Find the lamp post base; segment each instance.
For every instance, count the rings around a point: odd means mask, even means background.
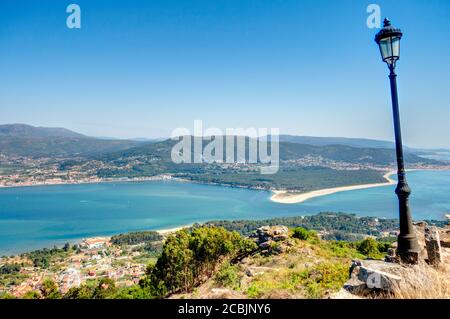
[[[398,243],[397,254],[402,262],[408,264],[418,264],[420,248],[418,244],[416,235],[414,234],[408,234],[404,235],[400,234],[398,237]]]

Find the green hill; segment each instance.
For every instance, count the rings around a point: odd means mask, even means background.
[[[387,148],[354,147],[346,145],[313,145],[279,141],[280,161],[288,161],[303,158],[307,156],[322,157],[326,159],[351,163],[359,163],[379,165],[389,165],[396,162],[395,150]],[[139,156],[154,156],[164,161],[169,160],[172,147],[178,142],[176,141],[170,139],[155,143],[149,143],[118,152],[104,155],[100,158],[107,160],[122,159]],[[405,155],[405,160],[410,164],[424,163],[427,164],[439,164],[438,161],[423,158],[413,154],[409,153]],[[246,138],[246,151],[248,154],[248,138]],[[203,149],[207,144],[209,142],[203,142]],[[192,153],[195,152],[192,145]],[[193,146],[193,138],[191,137]]]
[[[110,140],[93,138],[62,128],[44,128],[21,124],[11,124],[7,125],[0,125],[0,154],[11,156],[42,157],[61,157],[82,156],[119,151],[140,145],[140,142],[127,140]]]
[[[107,163],[108,168],[100,169],[97,175],[101,177],[129,177],[152,176],[162,174],[172,174],[173,176],[203,183],[210,183],[223,185],[269,189],[274,188],[301,191],[308,191],[323,188],[369,183],[385,182],[382,171],[372,169],[372,167],[393,167],[395,163],[395,151],[391,149],[369,148],[358,148],[342,145],[317,146],[285,142],[280,142],[280,169],[276,174],[268,175],[261,175],[259,168],[261,163],[241,165],[212,164],[202,163],[194,164],[190,163],[174,164],[171,159],[171,152],[173,145],[178,141],[166,140],[161,142],[146,144],[122,151],[101,155],[94,159]],[[422,158],[410,153],[406,155],[406,160],[409,165],[424,164],[438,164],[439,162]],[[349,165],[355,169],[348,169]],[[248,153],[248,143],[246,150]]]

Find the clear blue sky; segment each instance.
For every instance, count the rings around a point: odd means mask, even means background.
[[[207,127],[279,127],[282,133],[321,136],[338,136],[392,139],[393,132],[387,67],[381,62],[378,49],[372,38],[378,30],[366,28],[367,5],[374,2],[381,6],[383,16],[389,16],[393,23],[404,31],[401,60],[398,65],[400,102],[405,142],[411,146],[450,147],[450,0],[335,1],[263,0],[154,0],[150,1],[48,0],[30,1],[0,0],[0,123],[24,123],[43,126],[61,126],[94,136],[135,137],[154,137],[168,134],[175,127],[192,127],[194,119],[202,119]],[[66,28],[66,6],[71,3],[79,4],[82,11],[82,29],[76,30]]]

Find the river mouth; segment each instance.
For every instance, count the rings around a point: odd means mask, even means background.
[[[82,238],[98,236],[104,236],[133,231],[166,229],[205,221],[216,220],[266,219],[276,217],[311,215],[323,212],[340,212],[353,213],[359,216],[374,216],[382,218],[397,218],[397,198],[393,192],[396,185],[347,191],[309,199],[301,203],[287,205],[270,201],[271,192],[263,191],[168,181],[148,181],[146,182],[134,182],[43,186],[0,189],[0,255],[11,254],[77,241]],[[411,203],[414,220],[432,219],[443,220],[450,211],[450,171],[408,171],[408,179],[412,189]]]

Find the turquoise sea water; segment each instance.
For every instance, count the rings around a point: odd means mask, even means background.
[[[11,254],[75,241],[81,238],[147,229],[161,229],[216,219],[258,219],[282,216],[293,216],[314,214],[324,211],[338,211],[354,213],[361,216],[397,217],[397,199],[393,193],[395,186],[390,186],[343,192],[311,199],[303,203],[287,205],[270,202],[270,192],[196,184],[158,181],[159,182],[115,183],[45,186],[0,189],[0,255]],[[444,213],[450,213],[450,171],[416,171],[408,173],[408,179],[413,190],[411,201],[414,219],[444,219]]]

